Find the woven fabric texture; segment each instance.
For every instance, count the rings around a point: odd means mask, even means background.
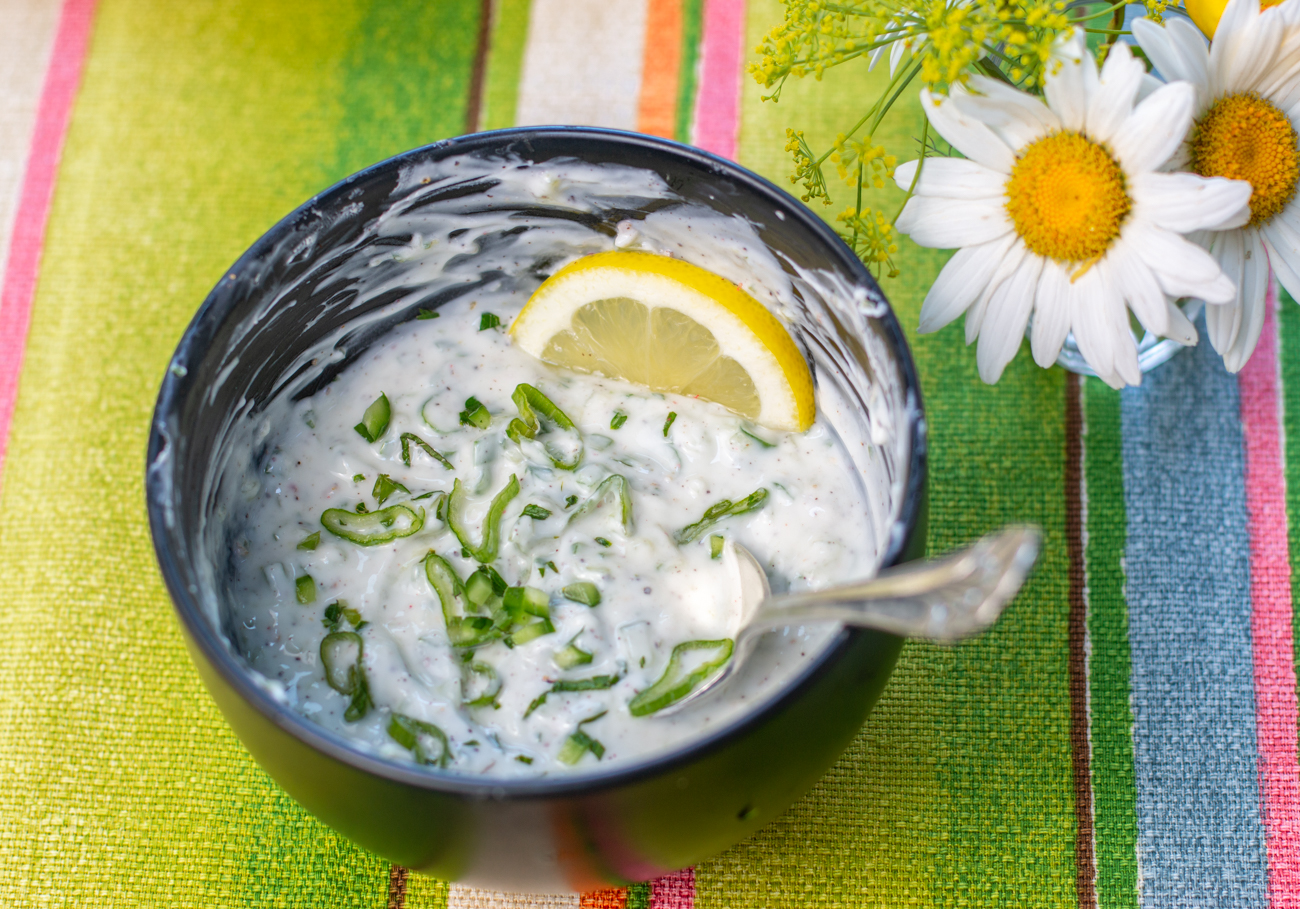
[[[941,552],[1012,521],[1042,526],[1045,552],[1024,593],[991,634],[952,649],[909,642],[882,701],[843,757],[793,809],[729,852],[655,882],[568,898],[494,894],[415,875],[362,851],[302,810],[254,764],[198,683],[155,566],[143,504],[143,460],[151,407],[169,355],[200,302],[234,259],[287,211],[345,175],[398,152],[466,131],[555,121],[631,128],[697,143],[789,186],[785,128],[803,129],[815,147],[853,123],[884,74],[856,64],[787,87],[775,105],[743,70],[750,51],[784,13],[779,0],[344,0],[326,5],[145,0],[3,0],[0,238],[6,265],[0,323],[0,842],[0,897],[7,906],[521,907],[525,909],[691,909],[695,907],[1040,906],[1276,906],[1300,904],[1300,786],[1296,766],[1296,617],[1291,593],[1300,556],[1300,410],[1300,307],[1283,299],[1247,372],[1231,377],[1203,342],[1123,393],[1035,366],[1024,350],[995,388],[982,385],[958,324],[926,337],[913,332],[924,293],[948,254],[903,244],[900,277],[882,283],[909,335],[925,392],[931,451],[929,548]],[[916,99],[904,99],[874,139],[906,160],[922,127]],[[829,220],[852,200],[836,186],[836,204],[819,209]],[[888,212],[902,197],[891,189],[878,203]]]

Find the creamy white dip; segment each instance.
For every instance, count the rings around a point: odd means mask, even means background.
[[[620,225],[613,238],[560,221],[519,235],[507,216],[406,207],[379,228],[411,240],[350,267],[376,271],[399,266],[404,284],[454,273],[462,257],[472,278],[496,264],[507,274],[386,333],[332,382],[299,402],[284,394],[257,418],[249,447],[261,452],[216,511],[234,548],[226,596],[234,606],[234,645],[277,697],[359,748],[391,759],[435,764],[457,773],[512,777],[567,773],[654,755],[722,727],[775,693],[826,646],[837,628],[792,628],[765,638],[747,670],[723,691],[669,716],[633,715],[628,704],[662,677],[678,644],[734,638],[736,588],[717,547],[723,539],[742,543],[766,566],[774,591],[824,586],[873,574],[896,508],[899,478],[890,475],[876,449],[895,438],[879,384],[867,384],[873,406],[865,421],[833,378],[846,370],[845,362],[821,363],[817,421],[807,433],[780,433],[754,426],[710,401],[651,393],[623,382],[553,369],[513,347],[505,330],[541,277],[535,270],[520,281],[521,265],[542,260],[552,271],[575,256],[617,246],[671,252],[726,275],[790,319],[790,281],[743,220],[676,208]],[[501,514],[499,548],[490,564],[505,585],[539,590],[543,607],[478,647],[457,646],[449,637],[447,612],[429,578],[430,552],[467,582],[480,564],[448,526],[446,496],[458,480],[466,492],[462,535],[479,545],[489,504],[514,479],[520,487]],[[510,193],[556,198],[578,209],[606,196],[672,195],[647,172],[617,168],[486,166]],[[421,516],[419,531],[367,546],[332,531],[321,515],[358,511],[400,507],[399,530]],[[520,412],[511,396],[522,382],[537,388],[574,422],[574,430],[512,440],[506,430]],[[762,489],[761,506],[724,519],[684,544],[680,533],[723,499],[738,502]],[[382,394],[392,411],[381,436],[371,442],[355,427]],[[583,511],[613,475],[625,478],[633,514],[627,527],[612,493]],[[345,667],[359,653],[358,674],[328,679],[321,646],[332,634],[334,662]],[[853,293],[803,275],[802,297]],[[461,422],[471,396],[491,415],[484,427]],[[593,607],[562,592],[576,584],[594,585],[600,602]],[[867,437],[842,440],[836,430],[865,424]],[[500,613],[499,590],[476,614]],[[405,434],[417,435],[451,466],[429,455]],[[554,463],[573,456],[581,445],[581,461],[570,471]],[[869,319],[869,307],[859,300],[851,314]],[[498,317],[501,325],[482,329],[484,312]],[[687,661],[718,654],[716,649],[683,655]],[[452,613],[476,615],[462,598]],[[414,172],[403,179],[428,183],[431,176]],[[594,679],[599,688],[563,691]]]

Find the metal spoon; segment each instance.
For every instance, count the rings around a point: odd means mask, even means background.
[[[772,597],[764,569],[747,549],[729,541],[723,555],[739,590],[739,622],[732,656],[722,668],[685,697],[657,712],[660,716],[675,712],[738,673],[764,631],[779,627],[826,621],[871,628],[902,636],[951,642],[980,633],[991,627],[1020,588],[1036,560],[1041,545],[1041,531],[1032,525],[1012,525],[937,559],[916,561],[886,570],[870,580],[818,590]]]

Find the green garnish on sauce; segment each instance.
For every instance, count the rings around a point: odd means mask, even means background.
[[[612,542],[605,538],[598,536],[594,538],[594,541],[603,547],[608,548],[612,546]]]
[[[518,479],[514,474],[493,499],[483,522],[482,543],[477,545],[471,542],[463,513],[467,493],[460,479],[456,479],[451,492],[447,499],[446,522],[464,549],[479,563],[490,563],[496,560],[499,547],[501,518],[507,504],[518,494],[520,487]]]
[[[628,704],[629,712],[634,716],[646,716],[654,713],[685,697],[707,678],[723,666],[732,655],[735,643],[730,639],[690,641],[675,645],[663,674],[653,685],[636,695]],[[696,651],[703,651],[705,659],[691,670],[685,668],[685,657]]]
[[[501,324],[499,317],[492,313],[488,312],[483,312],[480,319],[479,332],[497,327]]]
[[[425,519],[424,507],[415,512],[406,505],[399,504],[371,512],[364,511],[364,505],[358,507],[358,512],[351,512],[344,509],[328,509],[321,514],[321,522],[324,528],[333,534],[356,544],[368,546],[379,545],[417,533],[423,526]]]
[[[322,624],[331,632],[343,631],[343,623],[345,619],[351,626],[354,631],[358,631],[367,624],[362,618],[358,610],[348,606],[345,600],[339,600],[328,605],[325,609]]]
[[[497,697],[502,687],[502,681],[492,666],[482,662],[472,662],[467,668],[466,679],[464,684],[466,695],[463,702],[465,706],[470,707],[490,706],[499,707]],[[472,697],[467,696],[470,690],[470,681],[475,675],[482,676],[485,680],[481,690]]]
[[[604,479],[596,488],[592,494],[570,518],[568,523],[571,525],[589,515],[594,513],[608,502],[613,501],[617,506],[616,514],[624,534],[631,534],[633,527],[633,516],[632,501],[629,484],[625,477],[614,473]],[[610,545],[607,542],[601,545]]]
[[[389,424],[391,413],[390,403],[385,394],[381,393],[378,399],[368,406],[363,415],[361,421],[353,427],[368,442],[373,443],[383,436]]]
[[[451,758],[450,744],[446,735],[438,726],[400,714],[393,714],[387,729],[389,736],[413,753],[417,763],[427,765],[435,764],[445,769]]]
[[[595,584],[583,581],[573,583],[562,588],[561,593],[566,599],[594,608],[601,603],[601,593]]]
[[[593,662],[594,655],[576,646],[576,639],[582,635],[580,631],[564,647],[553,654],[553,660],[558,667],[564,670],[572,669]]]
[[[435,319],[440,317],[440,313],[426,308],[420,308],[420,309],[416,317],[417,320],[428,320]]]
[[[576,764],[589,750],[599,761],[605,752],[603,744],[589,736],[582,730],[582,726],[595,721],[604,716],[607,711],[603,711],[598,714],[581,721],[575,733],[571,734],[557,756],[559,760],[570,765]]]
[[[743,499],[733,502],[725,498],[709,507],[699,521],[675,532],[673,536],[678,544],[685,544],[699,539],[714,525],[727,517],[740,515],[762,508],[768,497],[768,491],[764,488],[760,488]]]
[[[668,436],[671,427],[677,417],[677,412],[670,412],[668,415],[663,427],[662,433],[664,437]]]
[[[361,662],[363,654],[363,639],[354,632],[336,632],[326,636],[321,644],[320,654],[326,680],[330,687],[342,694],[351,696],[351,701],[344,714],[345,721],[354,722],[364,717],[372,705],[369,694],[367,682]]]
[[[307,605],[313,603],[317,597],[317,589],[313,578],[309,575],[302,575],[295,579],[295,593],[298,604]]]
[[[583,448],[575,425],[569,417],[543,393],[532,385],[520,383],[511,396],[520,414],[519,418],[512,419],[507,427],[507,436],[518,444],[524,439],[533,439],[544,430],[570,434],[576,442],[573,451],[564,451],[548,440],[544,445],[548,457],[557,469],[574,470],[582,460]]]
[[[409,489],[400,483],[393,480],[387,474],[380,474],[377,478],[372,491],[372,495],[376,500],[377,505],[382,506],[387,499],[397,492],[409,494]]]
[[[626,423],[629,415],[620,410],[615,412],[611,420],[610,427],[611,430],[616,430]]]
[[[552,512],[540,506],[534,504],[530,504],[524,507],[522,514],[531,518],[539,520],[544,520],[550,517]]]
[[[465,409],[458,414],[460,425],[468,425],[480,429],[487,429],[490,423],[491,416],[485,406],[472,396],[465,401]]]
[[[578,502],[578,496],[574,495],[569,495],[571,496],[566,497],[565,504],[565,508],[567,509],[571,507]]]
[[[321,536],[320,531],[315,531],[300,542],[296,548],[300,550],[312,551],[316,549],[319,543]]]
[[[725,543],[725,539],[722,535],[710,535],[711,559],[717,559],[722,556]]]
[[[551,687],[536,698],[531,702],[523,715],[525,719],[534,711],[546,703],[548,696],[552,694],[598,690],[606,690],[613,687],[621,678],[616,675],[599,675],[587,679],[575,680],[561,680],[553,683]]]
[[[410,446],[414,444],[449,470],[455,469],[449,460],[416,434],[405,432],[400,435],[402,460],[405,466],[409,467],[411,463],[411,457]]]

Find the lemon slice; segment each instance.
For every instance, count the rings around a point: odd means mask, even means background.
[[[659,391],[691,395],[714,401],[759,424],[778,430],[804,431],[812,424],[815,414],[812,378],[807,363],[785,327],[758,301],[727,280],[692,264],[657,254],[615,251],[590,255],[563,267],[539,287],[509,328],[514,341],[527,353],[557,366],[623,379]]]

